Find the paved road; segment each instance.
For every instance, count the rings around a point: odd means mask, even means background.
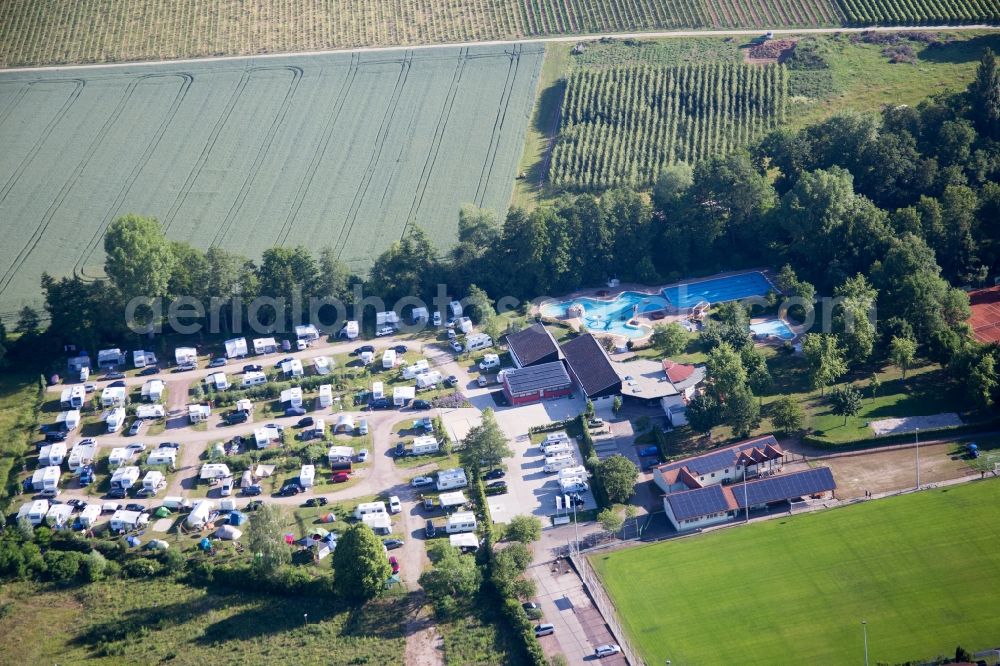
[[[604,38],[625,39],[649,39],[727,36],[760,36],[765,29],[735,29],[731,30],[688,30],[592,33],[506,40],[372,47],[352,49],[333,49],[300,52],[263,54],[251,56],[221,56],[217,57],[96,64],[48,66],[0,69],[0,73],[7,72],[30,72],[76,70],[96,68],[117,68],[167,64],[185,65],[206,62],[245,60],[250,61],[322,55],[331,53],[386,52],[413,50],[498,46],[538,43],[573,43]],[[892,26],[809,28],[781,28],[770,30],[775,35],[798,35],[866,32],[939,31],[997,30],[998,26],[976,25]]]

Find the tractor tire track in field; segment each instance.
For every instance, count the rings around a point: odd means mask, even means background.
[[[56,125],[60,122],[78,98],[86,84],[84,79],[58,79],[51,81],[40,81],[30,82],[17,97],[16,101],[5,113],[4,117],[0,120],[0,124],[32,86],[41,83],[74,83],[75,87],[61,107],[53,117],[46,125],[31,148],[12,173],[8,181],[0,191],[0,202],[4,201],[9,193],[20,179],[27,166],[31,163],[51,134]]]
[[[432,173],[434,168],[460,86],[462,77],[468,58],[468,48],[464,48],[459,51],[458,62],[455,72],[444,102],[432,140],[417,186],[400,238],[404,237],[411,226],[416,220]]]
[[[340,258],[348,242],[360,209],[374,174],[392,124],[412,63],[412,51],[407,51],[402,61],[400,70],[395,87],[391,96],[378,131],[369,161],[366,167],[361,181],[355,193],[334,247],[335,255]]]
[[[275,241],[273,246],[283,246],[294,227],[295,221],[314,178],[316,172],[325,155],[335,127],[345,102],[349,96],[360,64],[360,54],[352,54],[348,74],[331,111],[328,115],[317,148],[314,152],[307,169],[305,176],[300,182],[288,213]]]
[[[217,231],[210,246],[216,247],[224,240],[250,192],[251,187],[270,149],[275,137],[282,125],[289,109],[292,105],[296,92],[304,71],[300,67],[292,66],[287,66],[282,68],[292,73],[292,79],[279,108],[265,136],[258,149],[253,162],[250,166],[241,188],[222,224]]]
[[[510,62],[497,114],[491,135],[490,142],[481,172],[475,195],[474,202],[477,206],[482,206],[495,159],[499,146],[502,128],[513,91],[521,50],[520,44],[515,44],[509,56]]]
[[[46,210],[38,226],[27,243],[22,248],[12,264],[0,279],[0,297],[5,293],[14,276],[41,240],[56,213],[87,167],[100,146],[127,106],[140,80],[136,78],[129,82],[118,103],[89,144],[83,156]]]
[[[231,94],[226,106],[218,118],[199,156],[183,184],[163,221],[164,232],[168,231],[178,212],[185,202],[195,182],[206,164],[214,146],[228,119],[242,95],[252,73],[254,69],[247,67],[244,71],[239,81]]]
[[[1,127],[13,110],[30,89],[33,84],[32,82],[28,82],[27,84],[23,85],[20,89],[11,99],[11,100],[6,107],[0,114],[0,125]]]
[[[94,233],[74,267],[73,274],[82,278],[95,279],[99,276],[87,276],[85,270],[87,263],[93,255],[117,211],[129,194],[136,180],[158,147],[167,129],[187,95],[194,79],[193,74],[186,72],[146,75],[138,79],[177,77],[181,79],[181,84],[166,114],[130,173],[125,179],[119,192],[106,213],[100,226]]]

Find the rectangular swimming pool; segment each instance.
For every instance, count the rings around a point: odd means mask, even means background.
[[[762,272],[752,272],[677,285],[663,289],[662,293],[675,307],[683,309],[692,307],[702,301],[712,304],[743,299],[756,296],[764,296],[774,289]]]
[[[795,338],[795,334],[786,323],[781,319],[773,319],[750,325],[750,330],[755,336],[764,337],[776,337],[782,340],[791,340]]]

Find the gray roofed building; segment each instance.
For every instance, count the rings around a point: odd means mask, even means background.
[[[561,358],[560,348],[551,334],[543,325],[537,323],[522,330],[506,335],[506,343],[510,352],[512,360],[518,368],[557,361]]]
[[[606,352],[598,340],[592,334],[585,334],[566,342],[561,347],[570,375],[580,386],[589,400],[618,394],[621,389],[621,380]]]

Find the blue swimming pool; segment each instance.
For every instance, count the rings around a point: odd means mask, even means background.
[[[692,307],[700,302],[705,301],[711,304],[737,300],[755,296],[764,296],[772,290],[772,286],[762,273],[758,272],[748,273],[683,284],[672,287],[665,288],[662,293],[675,307],[683,309]]]
[[[648,334],[650,329],[644,326],[630,326],[627,322],[637,314],[641,315],[664,309],[667,305],[666,300],[660,296],[633,292],[624,292],[612,300],[583,297],[570,300],[546,304],[541,307],[541,314],[548,317],[563,318],[570,316],[569,312],[575,305],[583,310],[581,319],[591,332],[618,335],[630,338],[639,338]]]
[[[794,339],[795,335],[786,322],[780,319],[774,319],[750,325],[750,330],[755,336],[762,337],[767,337],[771,336],[776,337],[782,340],[790,340]]]

